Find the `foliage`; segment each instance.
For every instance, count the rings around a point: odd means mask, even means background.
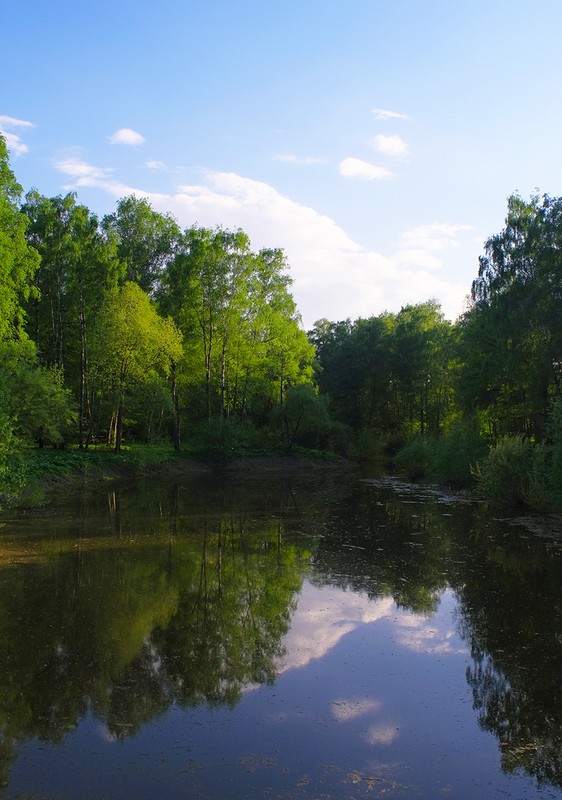
[[[349,455],[367,463],[383,464],[386,459],[385,448],[385,439],[382,433],[375,429],[368,428],[360,431],[352,441],[349,450]]]
[[[112,400],[110,432],[113,426],[112,442],[118,452],[121,446],[124,409],[127,397],[135,386],[150,384],[156,375],[169,376],[172,363],[180,358],[182,353],[181,335],[171,320],[160,317],[147,295],[135,283],[127,282],[118,291],[109,296],[98,317],[94,331],[92,346],[93,369],[101,385]]]
[[[0,343],[0,424],[3,428],[4,457],[18,447],[33,445],[61,445],[68,441],[72,424],[77,420],[74,405],[69,389],[64,386],[62,373],[58,369],[45,367],[37,364],[33,344],[28,340]]]
[[[35,343],[42,363],[62,369],[66,386],[72,391],[78,406],[78,442],[83,447],[87,430],[92,428],[93,388],[90,371],[89,341],[96,314],[103,304],[108,293],[115,289],[123,274],[117,255],[115,238],[101,231],[97,218],[84,205],[78,205],[74,194],[68,194],[64,197],[46,198],[34,190],[27,194],[23,210],[30,221],[27,237],[40,254],[41,262],[34,279],[34,293],[28,304],[28,333]]]
[[[429,470],[432,457],[432,443],[426,438],[418,436],[400,450],[396,455],[394,459],[394,465],[399,472],[404,473],[410,480],[416,480],[426,476]]]
[[[249,420],[243,421],[225,418],[217,418],[207,422],[200,423],[192,439],[192,445],[195,452],[209,457],[214,460],[222,461],[232,457],[255,451],[262,446],[262,437]]]
[[[118,243],[117,250],[119,259],[125,266],[125,280],[136,283],[145,293],[152,294],[158,285],[163,269],[174,255],[180,236],[180,229],[171,215],[163,215],[153,210],[146,199],[140,199],[132,195],[118,200],[116,211],[103,218],[103,228],[106,233],[114,235]]]
[[[326,446],[330,437],[331,425],[327,409],[325,398],[319,396],[312,386],[308,384],[301,384],[293,387],[288,391],[281,410],[284,436],[284,445],[290,450],[294,445],[298,445],[318,449],[322,445]]]
[[[562,199],[534,196],[525,201],[516,194],[509,198],[504,229],[486,241],[469,307],[455,325],[446,320],[436,300],[402,306],[399,312],[336,322],[320,319],[306,337],[294,302],[286,257],[278,247],[253,251],[245,231],[191,227],[182,231],[171,215],[157,213],[146,199],[125,196],[101,222],[72,193],[50,199],[29,191],[20,210],[17,205],[22,191],[9,167],[4,139],[0,138],[0,340],[3,384],[0,388],[0,477],[21,447],[77,443],[80,448],[107,441],[119,451],[124,441],[160,441],[169,436],[179,452],[183,431],[193,432],[215,452],[228,453],[255,443],[327,449],[367,459],[396,454],[396,466],[409,475],[467,486],[478,473],[480,486],[491,496],[499,496],[504,452],[528,450],[534,466],[520,475],[514,462],[506,474],[507,496],[562,503],[562,440],[559,404],[562,391],[562,334],[559,322],[562,298]],[[488,443],[498,446],[485,458]]]
[[[548,450],[549,458],[547,484],[554,501],[559,505],[562,505],[562,398],[556,398],[550,409],[547,421],[546,432],[548,439]]]
[[[474,482],[473,467],[486,455],[488,447],[487,443],[481,434],[475,421],[469,421],[455,425],[441,437],[434,442],[431,464],[429,472],[432,480],[442,484],[448,484],[459,488],[471,486]]]
[[[0,341],[13,338],[22,338],[25,317],[23,305],[30,294],[32,278],[39,262],[37,254],[26,242],[25,233],[28,223],[27,217],[18,210],[18,203],[22,190],[9,166],[6,144],[0,133]]]
[[[559,322],[562,297],[562,199],[533,196],[528,203],[516,195],[509,198],[505,228],[486,242],[485,255],[481,257],[478,276],[472,287],[473,303],[461,322],[463,367],[459,378],[464,407],[487,409],[492,435],[523,434],[540,441],[544,438],[546,418],[552,398],[560,394],[562,338]]]
[[[285,393],[291,386],[311,380],[313,350],[300,326],[295,304],[289,292],[290,280],[286,273],[287,265],[282,251],[269,249],[252,254],[248,237],[241,231],[229,231],[222,229],[189,228],[183,234],[176,254],[163,273],[158,293],[161,312],[171,316],[184,335],[185,353],[180,381],[184,405],[189,401],[195,420],[226,416],[242,419],[249,415],[259,426],[267,423],[272,411],[283,404]]]
[[[491,447],[486,457],[477,463],[474,468],[474,475],[479,493],[486,499],[499,505],[514,506],[522,504],[529,498],[533,479],[533,444],[521,435],[503,436],[495,445]]]

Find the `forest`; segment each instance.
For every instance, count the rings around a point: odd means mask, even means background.
[[[33,189],[24,196],[10,165],[5,142],[0,136],[0,485],[5,495],[22,487],[29,453],[50,450],[118,453],[137,444],[167,444],[171,451],[225,458],[243,453],[323,451],[359,461],[376,461],[413,479],[425,478],[460,488],[476,489],[490,501],[557,509],[562,503],[562,324],[562,198],[509,196],[504,229],[485,241],[465,312],[454,322],[447,321],[435,299],[358,320],[319,321],[305,333],[292,293],[289,266],[281,248],[254,250],[244,231],[193,226],[182,231],[173,216],[156,212],[146,200],[131,196],[119,200],[114,211],[100,219],[72,194],[48,198]]]

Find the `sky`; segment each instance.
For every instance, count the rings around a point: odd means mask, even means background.
[[[25,191],[33,188],[50,197],[71,191],[97,215],[111,214],[120,198],[133,194],[147,198],[156,211],[172,213],[182,228],[193,226],[241,228],[250,236],[252,250],[276,246],[285,250],[293,283],[292,290],[306,330],[322,317],[333,321],[399,311],[403,305],[437,299],[446,317],[454,321],[465,307],[486,239],[502,229],[509,195],[562,194],[562,85],[560,63],[562,8],[561,0],[470,0],[282,0],[100,0],[96,2],[20,0],[3,8],[0,32],[3,72],[0,94],[0,129],[8,141],[11,167]]]

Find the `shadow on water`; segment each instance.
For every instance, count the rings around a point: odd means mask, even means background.
[[[468,648],[463,683],[469,686],[479,726],[495,736],[503,772],[532,776],[536,786],[562,787],[562,581],[562,542],[555,530],[543,537],[514,521],[489,518],[476,506],[389,481],[328,478],[238,481],[198,476],[182,484],[158,482],[102,487],[63,499],[46,510],[3,518],[0,530],[0,761],[3,790],[15,797],[9,774],[23,744],[33,741],[61,744],[90,716],[100,724],[108,741],[132,741],[147,724],[179,709],[234,709],[252,688],[276,685],[288,635],[304,582],[314,587],[332,587],[373,602],[390,597],[396,609],[429,618],[437,612],[445,590],[455,593],[457,634]]]

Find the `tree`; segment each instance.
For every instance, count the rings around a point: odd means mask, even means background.
[[[325,398],[320,397],[311,384],[299,384],[288,390],[285,402],[282,408],[282,417],[285,435],[284,443],[290,451],[297,442],[307,446],[317,447],[320,439],[327,436],[330,426]]]
[[[22,191],[9,165],[7,150],[4,138],[0,134],[0,340],[15,339],[24,337],[24,323],[25,319],[24,304],[30,294],[32,279],[39,264],[39,258],[35,250],[28,245],[25,236],[28,221],[25,215],[19,211],[18,204]]]
[[[404,306],[396,317],[393,348],[394,366],[402,418],[408,421],[408,434],[417,433],[439,435],[445,414],[451,401],[452,389],[449,379],[448,364],[452,353],[448,345],[451,331],[450,323],[446,321],[437,301],[431,300],[424,303]]]
[[[136,386],[146,385],[157,375],[161,380],[170,378],[173,363],[181,357],[182,351],[181,335],[171,320],[160,318],[152,301],[135,283],[127,282],[110,296],[101,310],[94,332],[93,353],[94,368],[101,382],[113,397],[111,419],[107,440],[113,443],[117,453],[121,449],[123,429],[123,418],[126,400]]]
[[[41,264],[35,276],[35,295],[29,306],[28,331],[35,343],[43,363],[63,370],[66,383],[73,390],[79,406],[78,421],[78,436],[80,448],[85,444],[86,426],[91,427],[92,402],[92,389],[88,367],[88,339],[94,315],[103,304],[105,296],[122,279],[123,271],[117,257],[117,243],[114,235],[101,231],[97,217],[85,206],[77,204],[74,193],[47,199],[34,190],[28,193],[23,209],[30,221],[27,233],[28,239],[41,255]]]
[[[317,372],[320,389],[329,396],[331,412],[341,421],[352,426],[356,432],[368,430],[392,434],[439,434],[452,403],[452,390],[449,377],[449,362],[452,357],[452,330],[435,301],[404,306],[398,314],[383,313],[377,317],[333,323],[321,319],[309,335],[317,350]]]
[[[37,364],[34,347],[28,339],[0,345],[0,406],[9,409],[11,421],[12,435],[23,444],[34,444],[41,448],[46,445],[61,445],[67,441],[72,424],[76,421],[75,407],[69,390],[64,386],[62,372],[55,367],[46,367]]]
[[[461,321],[464,364],[461,376],[461,390],[465,405],[485,411],[493,434],[521,433],[539,440],[543,438],[548,410],[553,399],[561,394],[562,333],[559,322],[562,305],[562,199],[533,196],[528,203],[515,194],[509,200],[504,230],[486,240],[484,255],[480,258],[479,273],[472,286],[472,305]]]
[[[175,254],[180,236],[180,229],[171,215],[167,214],[163,215],[153,210],[148,201],[132,195],[119,200],[116,211],[103,218],[104,231],[113,232],[118,238],[118,257],[126,265],[125,280],[137,283],[141,289],[150,295],[156,290],[162,271]]]
[[[34,359],[34,350],[25,333],[25,301],[30,297],[33,276],[39,264],[38,254],[28,244],[25,237],[28,219],[17,209],[22,190],[10,168],[5,139],[0,134],[0,370],[3,374],[0,383],[0,483],[4,483],[7,478],[7,464],[12,454],[18,449],[17,424],[16,412],[17,408],[13,391],[17,386],[14,376],[14,369],[19,367],[21,357],[26,363],[28,356]]]
[[[302,330],[294,301],[289,292],[290,279],[286,273],[287,265],[283,251],[276,249],[265,249],[256,254],[251,252],[249,239],[242,230],[230,231],[220,229],[190,228],[184,232],[178,251],[163,273],[158,294],[159,303],[163,313],[171,315],[183,334],[185,346],[184,372],[186,387],[192,398],[192,412],[197,406],[197,396],[204,396],[204,407],[200,407],[199,418],[209,421],[216,417],[233,418],[251,417],[264,423],[273,407],[282,404],[287,387],[302,380],[310,380],[313,351]]]

